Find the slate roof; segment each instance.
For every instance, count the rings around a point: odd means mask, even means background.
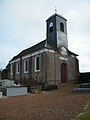
[[[17,55],[12,58],[9,62],[11,62],[11,61],[21,57],[22,56],[24,56],[39,50],[45,48],[52,49],[56,50],[58,48],[50,42],[46,40],[45,40],[41,42],[40,42],[37,44],[33,46],[22,51]]]
[[[61,17],[62,18],[67,21],[64,17],[56,13],[54,14],[47,19],[46,21],[54,17],[55,16]]]
[[[33,46],[26,49],[22,51],[17,55],[12,58],[9,62],[10,62],[21,57],[29,54],[42,49],[45,48],[56,50],[58,50],[58,48],[52,43],[47,40],[44,40],[40,42]],[[73,55],[78,56],[78,55],[72,52],[67,49],[69,55]]]
[[[78,56],[80,56],[76,54],[68,50],[68,54]]]

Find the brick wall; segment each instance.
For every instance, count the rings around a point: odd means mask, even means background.
[[[67,82],[73,82],[77,80],[78,78],[78,71],[79,73],[78,66],[78,60],[74,57],[67,56],[67,60],[61,60],[60,57],[66,57],[61,55],[60,54],[60,53],[56,51],[55,53],[45,52],[38,54],[40,57],[40,71],[35,72],[35,60],[36,54],[35,56],[31,56],[27,58],[23,59],[20,59],[20,72],[18,75],[16,72],[16,63],[18,62],[12,63],[13,65],[13,74],[10,73],[10,71],[9,71],[10,75],[10,79],[18,80],[20,82],[26,84],[30,84],[30,82],[35,81],[42,82],[46,82],[50,84],[56,84],[61,83],[61,64],[64,63],[66,64],[67,70]],[[24,71],[24,60],[27,59],[28,61],[28,71],[26,74]]]

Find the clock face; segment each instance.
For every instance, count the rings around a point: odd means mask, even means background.
[[[52,27],[53,26],[53,22],[52,21],[49,25],[49,27]]]

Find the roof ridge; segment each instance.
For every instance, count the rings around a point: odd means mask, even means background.
[[[39,50],[43,48],[54,49],[58,48],[52,43],[46,39],[34,45],[33,46],[23,50],[18,54],[11,59],[10,61],[11,61],[18,58],[22,56],[24,56],[31,53]],[[49,48],[48,45],[52,46]]]
[[[49,19],[50,19],[55,16],[59,16],[60,17],[67,21],[67,19],[61,15],[59,14],[55,13],[49,17],[46,21]]]
[[[47,40],[44,40],[30,47],[23,50],[19,53],[20,55],[20,53],[32,48],[44,42],[45,41]]]
[[[30,47],[23,50],[15,56],[10,60],[11,62],[14,58],[15,59],[19,57],[23,55],[21,54],[28,54],[26,51],[32,50],[32,51],[31,52],[35,50],[33,50],[31,49],[35,49],[37,47],[38,49],[37,45],[38,46],[43,43],[45,43],[46,40],[44,40]]]

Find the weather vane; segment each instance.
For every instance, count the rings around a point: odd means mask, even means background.
[[[55,5],[55,13],[57,13],[57,10]]]

